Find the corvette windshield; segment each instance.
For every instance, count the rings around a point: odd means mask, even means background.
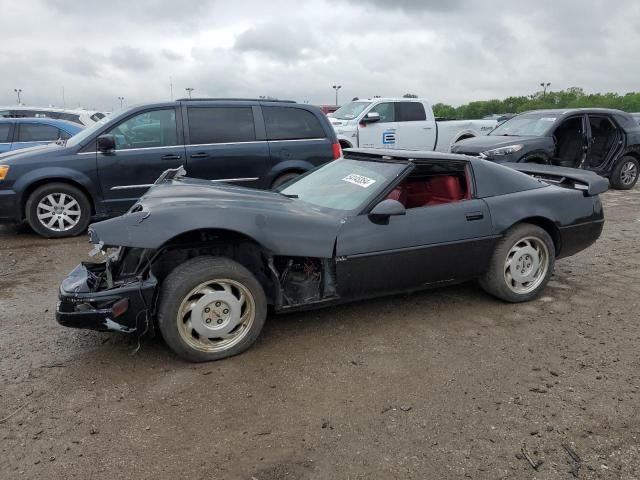
[[[344,120],[350,120],[355,118],[359,116],[366,107],[370,105],[370,102],[355,101],[347,104],[335,111],[332,115],[333,118]]]
[[[544,134],[553,124],[557,118],[553,114],[545,113],[543,114],[527,114],[519,115],[501,124],[488,134],[491,136],[539,136]]]
[[[280,190],[282,194],[305,201],[316,206],[346,211],[354,210],[362,206],[382,190],[405,169],[407,165],[379,162],[343,159],[331,162],[308,174],[300,177]]]

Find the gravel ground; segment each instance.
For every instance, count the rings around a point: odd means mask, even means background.
[[[159,340],[130,338],[122,335],[64,329],[53,320],[58,283],[90,250],[85,237],[62,240],[43,240],[22,227],[0,227],[0,479],[118,479],[123,478],[184,479],[534,479],[640,479],[640,327],[638,319],[640,288],[640,187],[630,192],[608,192],[604,196],[607,220],[602,239],[586,251],[557,263],[556,274],[540,300],[515,306],[497,301],[470,284],[406,296],[391,297],[317,311],[270,318],[257,344],[243,355],[215,363],[194,365],[179,361]],[[538,470],[522,455],[523,448]]]

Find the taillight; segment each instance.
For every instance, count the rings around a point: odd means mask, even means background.
[[[124,298],[114,303],[111,309],[112,310],[112,314],[114,318],[118,317],[122,315],[127,311],[129,306],[129,302],[127,298]]]
[[[342,151],[339,143],[335,143],[333,144],[332,145],[333,155],[333,159],[335,160],[339,159],[342,155]]]

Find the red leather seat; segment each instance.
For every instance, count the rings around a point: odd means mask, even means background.
[[[464,197],[464,192],[459,177],[452,175],[434,176],[429,182],[429,189],[431,194],[431,198],[425,205],[433,205],[454,202],[462,200]]]
[[[388,194],[387,199],[391,199],[396,200],[403,204],[407,209],[407,193],[405,188],[403,184],[397,186]]]

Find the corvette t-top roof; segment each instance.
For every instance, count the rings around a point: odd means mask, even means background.
[[[446,162],[466,162],[472,166],[475,188],[475,198],[484,198],[541,188],[549,185],[526,174],[484,159],[462,155],[427,151],[396,150],[384,149],[344,149],[344,158],[365,161],[382,161],[404,163],[408,165],[432,164],[439,161]]]

